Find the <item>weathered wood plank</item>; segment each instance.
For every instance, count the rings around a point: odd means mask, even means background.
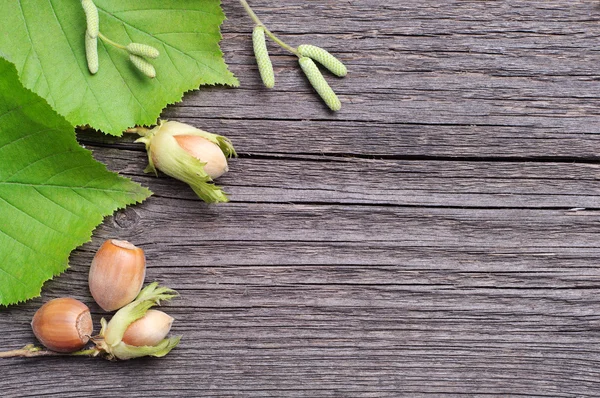
[[[183,121],[202,129],[229,136],[243,154],[297,154],[301,149],[303,154],[343,156],[368,155],[374,157],[392,157],[400,159],[452,159],[456,158],[487,159],[509,158],[513,160],[551,160],[555,159],[597,161],[600,150],[600,135],[582,130],[592,127],[586,123],[580,127],[580,133],[570,135],[567,129],[529,126],[461,125],[425,125],[415,122],[407,124],[340,120],[272,120],[254,119],[255,115],[246,115],[228,119],[195,117],[187,116],[179,110],[174,111],[170,107],[165,113],[165,118]],[[100,138],[94,134],[93,141],[101,140],[112,145],[117,139],[109,137]],[[230,114],[236,111],[219,112],[217,114]],[[132,141],[132,137],[124,137],[125,141]]]
[[[233,204],[210,210],[188,200],[157,198],[104,223],[94,241],[73,256],[73,269],[45,289],[45,299],[70,294],[90,302],[85,273],[93,252],[105,237],[120,236],[146,247],[149,264],[148,279],[156,278],[178,289],[183,296],[166,307],[178,320],[174,331],[186,336],[181,348],[165,360],[133,362],[119,365],[84,360],[86,372],[116,377],[117,387],[101,397],[121,391],[137,397],[140,384],[149,383],[163,395],[199,394],[259,396],[321,396],[376,395],[477,392],[494,394],[585,395],[587,390],[598,388],[596,362],[598,358],[598,272],[597,221],[550,210],[399,209],[374,206],[322,206]],[[39,361],[16,360],[17,366],[0,362],[8,380],[18,380],[23,368],[43,375],[27,392],[33,396],[51,391],[62,396],[86,389],[56,380],[62,375],[77,375],[74,362],[46,359]],[[20,346],[33,338],[27,324],[32,311],[43,300],[36,300],[9,312],[15,330],[5,330],[5,344]],[[357,236],[351,219],[361,220],[361,233]],[[161,373],[161,384],[151,383]],[[52,367],[52,376],[42,371]],[[7,385],[7,395],[15,385]]]
[[[180,347],[164,359],[111,363],[88,359],[0,360],[0,393],[3,397],[226,396],[282,397],[519,396],[595,397],[599,395],[600,328],[599,163],[600,148],[598,83],[600,8],[588,1],[365,1],[273,2],[258,0],[251,2],[267,24],[293,44],[308,42],[324,46],[348,63],[350,74],[346,79],[327,78],[345,103],[341,113],[329,113],[314,95],[292,57],[271,46],[278,82],[275,90],[262,89],[251,52],[251,24],[236,2],[227,2],[223,47],[227,60],[242,82],[242,89],[210,88],[186,95],[183,102],[167,109],[164,116],[231,137],[242,155],[220,181],[234,201],[222,206],[203,206],[182,182],[142,175],[146,155],[130,136],[120,140],[85,131],[79,138],[110,168],[147,185],[157,194],[147,202],[109,217],[88,243],[72,255],[70,271],[46,285],[43,297],[0,312],[0,349],[16,348],[35,341],[28,325],[35,309],[49,298],[70,295],[90,304],[96,322],[103,315],[87,291],[87,269],[95,251],[106,238],[128,239],[146,249],[149,281],[158,280],[180,291],[182,296],[164,307],[176,319],[173,331],[184,336]]]
[[[295,152],[300,142],[307,141],[306,150],[313,154],[326,153],[390,155],[399,156],[545,157],[554,156],[598,159],[600,145],[597,133],[600,104],[596,79],[600,58],[595,50],[600,29],[598,9],[591,2],[575,1],[569,3],[520,1],[439,3],[435,1],[413,3],[343,2],[331,7],[323,3],[296,5],[273,8],[270,2],[258,1],[256,7],[277,32],[297,44],[309,40],[328,48],[348,63],[350,74],[346,79],[329,79],[345,104],[343,110],[334,115],[324,109],[299,71],[294,58],[273,47],[278,84],[274,90],[261,89],[248,35],[252,25],[237,6],[225,5],[231,18],[240,21],[227,32],[225,52],[244,88],[253,92],[254,96],[240,95],[238,90],[213,89],[188,95],[183,103],[167,109],[165,116],[189,121],[196,125],[231,135],[247,151]]]
[[[600,205],[600,167],[596,163],[467,161],[399,160],[330,156],[266,154],[244,154],[243,158],[230,161],[230,172],[217,181],[230,194],[232,202],[372,204],[410,206],[552,208],[575,208],[598,209]],[[111,165],[113,169],[150,187],[156,195],[195,200],[195,194],[183,184],[163,175],[159,178],[142,175],[146,156],[139,144],[136,151],[88,146],[98,159]],[[133,145],[124,146],[133,149]]]

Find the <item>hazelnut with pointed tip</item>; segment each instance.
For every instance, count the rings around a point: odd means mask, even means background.
[[[204,171],[213,179],[220,177],[228,171],[228,165],[227,160],[223,152],[218,145],[203,137],[183,134],[184,135],[175,135],[174,137],[177,142],[184,150],[197,159],[204,163]]]
[[[132,302],[141,290],[145,276],[145,256],[143,250],[126,241],[112,239],[107,241],[100,247],[92,262],[89,274],[89,286],[91,294],[100,307],[106,311],[114,311]]]

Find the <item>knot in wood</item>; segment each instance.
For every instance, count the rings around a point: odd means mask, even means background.
[[[140,219],[139,215],[137,213],[134,209],[130,208],[126,208],[117,212],[114,216],[114,221],[115,225],[123,229],[129,229],[138,224]]]

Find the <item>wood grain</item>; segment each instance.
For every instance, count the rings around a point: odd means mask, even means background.
[[[73,252],[70,270],[45,286],[42,298],[0,311],[0,349],[14,349],[35,341],[28,324],[35,309],[51,298],[68,295],[89,303],[97,324],[103,314],[87,290],[87,273],[92,257],[105,238],[119,237],[145,248],[148,260],[147,281],[157,280],[180,291],[181,297],[164,306],[176,319],[172,332],[183,335],[181,345],[165,358],[112,363],[91,359],[52,358],[0,360],[0,396],[5,397],[148,397],[378,397],[467,396],[594,397],[600,396],[600,110],[599,69],[600,6],[590,1],[322,1],[278,3],[256,0],[252,4],[270,28],[293,45],[309,43],[325,47],[345,61],[351,73],[344,80],[326,76],[344,103],[341,113],[331,113],[320,103],[291,56],[271,46],[277,84],[274,90],[263,89],[252,55],[251,24],[236,1],[223,4],[229,19],[223,27],[225,57],[243,85],[239,89],[207,88],[186,95],[183,101],[166,109],[163,116],[231,137],[241,155],[219,182],[232,197],[228,205],[208,206],[198,201],[187,186],[164,176],[144,175],[146,152],[129,136],[118,139],[87,131],[79,134],[80,141],[111,168],[147,186],[156,194],[145,203],[119,212],[96,230],[92,242]]]

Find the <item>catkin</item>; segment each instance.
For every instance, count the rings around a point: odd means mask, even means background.
[[[154,78],[156,75],[155,67],[143,58],[137,55],[131,54],[129,56],[130,60],[136,68],[140,70],[143,74],[150,78]]]
[[[99,21],[98,10],[93,1],[91,0],[81,0],[82,6],[86,15],[87,27],[87,31],[90,36],[94,39],[98,37],[99,31]]]
[[[347,76],[347,69],[345,65],[339,60],[334,56],[327,51],[319,47],[311,45],[301,45],[296,49],[301,56],[308,57],[318,62],[325,67],[330,71],[337,76],[342,77]]]
[[[301,67],[313,87],[331,110],[338,111],[341,109],[341,103],[337,96],[328,84],[315,63],[311,58],[305,57],[300,57],[299,62]]]
[[[86,30],[85,37],[85,44],[86,56],[88,67],[91,74],[95,74],[98,72],[99,66],[98,54],[97,43],[98,39],[93,37]]]
[[[126,50],[131,54],[151,58],[156,58],[160,55],[159,50],[152,46],[140,43],[131,43],[126,46]]]
[[[255,57],[256,58],[261,78],[264,84],[268,88],[273,88],[275,83],[273,67],[267,50],[265,34],[264,28],[260,26],[255,26],[253,33],[253,45]]]

